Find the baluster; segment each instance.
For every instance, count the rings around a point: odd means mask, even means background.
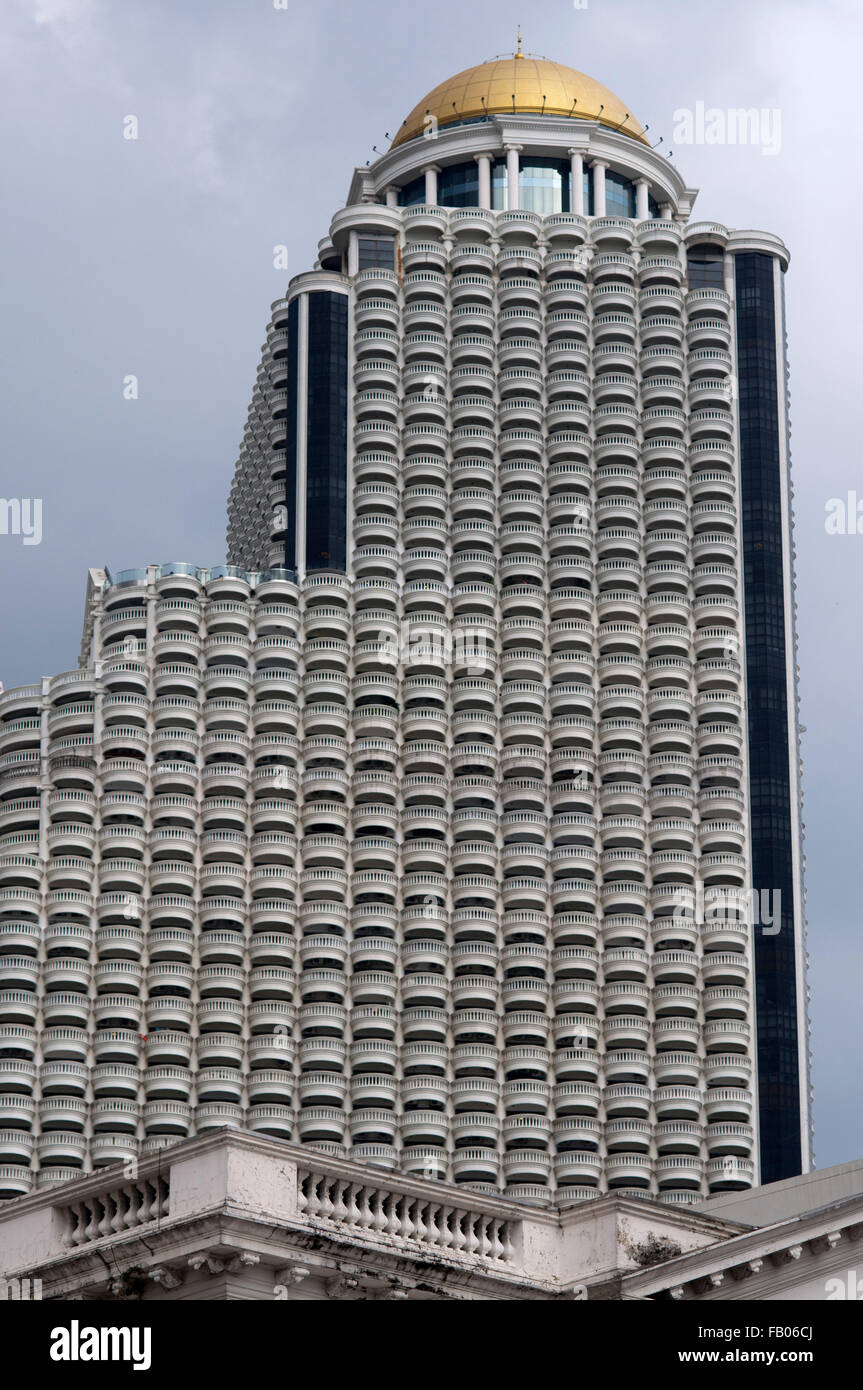
[[[467,1252],[472,1255],[476,1253],[479,1247],[479,1243],[475,1229],[478,1219],[474,1212],[469,1212],[466,1216],[465,1227]]]
[[[298,1214],[304,1215],[308,1213],[309,1203],[308,1189],[310,1181],[310,1175],[306,1172],[302,1170],[298,1170],[297,1179],[297,1204]]]
[[[414,1204],[409,1197],[403,1196],[399,1201],[398,1205],[400,1217],[400,1233],[403,1238],[408,1239],[415,1238],[415,1223],[413,1217],[413,1208]]]
[[[122,1220],[119,1229],[125,1230],[130,1228],[136,1224],[137,1190],[134,1184],[128,1183],[121,1190],[125,1200],[125,1205],[122,1215]]]
[[[467,1239],[465,1227],[466,1219],[466,1213],[457,1209],[453,1209],[453,1222],[454,1248],[459,1251],[463,1251],[467,1243]]]
[[[442,1208],[438,1205],[429,1204],[427,1211],[428,1213],[428,1240],[430,1244],[438,1245],[443,1243],[442,1238],[441,1220]]]
[[[327,1179],[323,1179],[321,1185],[321,1213],[325,1218],[330,1219],[335,1209],[331,1194],[337,1184],[330,1183]]]
[[[138,1199],[136,1205],[134,1214],[135,1218],[133,1225],[139,1225],[145,1223],[148,1218],[148,1195],[146,1183],[140,1179],[135,1185],[135,1192]]]
[[[334,1220],[342,1221],[346,1219],[348,1212],[345,1200],[346,1193],[349,1189],[345,1183],[340,1181],[336,1183],[334,1190],[334,1198],[332,1210],[332,1216]]]
[[[96,1232],[99,1237],[105,1237],[111,1233],[110,1195],[104,1195],[100,1198],[94,1198],[94,1208],[97,1214],[97,1219],[95,1220]]]
[[[347,1219],[354,1224],[362,1224],[362,1217],[359,1199],[363,1189],[359,1186],[355,1184],[349,1184],[347,1189],[346,1200],[347,1212],[348,1214]]]
[[[83,1231],[83,1242],[95,1239],[97,1235],[97,1216],[95,1203],[90,1204],[85,1202],[82,1206],[85,1219],[85,1223]]]
[[[422,1241],[427,1241],[429,1233],[428,1220],[429,1206],[417,1200],[416,1207],[415,1234],[415,1239]]]
[[[504,1244],[502,1238],[502,1234],[505,1230],[505,1224],[495,1220],[490,1223],[489,1232],[492,1258],[501,1259],[504,1254]]]
[[[82,1236],[85,1220],[85,1212],[81,1203],[72,1203],[66,1209],[66,1213],[68,1224],[64,1239],[64,1243],[70,1246],[76,1246],[82,1243]]]
[[[372,1224],[374,1230],[378,1233],[382,1232],[386,1224],[386,1215],[384,1209],[383,1193],[379,1190],[375,1190],[372,1197],[374,1218]]]
[[[355,1190],[354,1194],[355,1212],[355,1221],[358,1226],[363,1227],[368,1226],[368,1217],[367,1194],[365,1187],[358,1185]]]
[[[488,1229],[490,1224],[490,1219],[483,1215],[478,1218],[477,1225],[477,1229],[478,1253],[482,1256],[488,1256],[491,1251],[491,1243],[489,1239]]]
[[[503,1222],[501,1234],[503,1249],[503,1253],[502,1258],[509,1261],[513,1259],[514,1255],[514,1250],[512,1242],[512,1228],[510,1222]]]
[[[125,1226],[125,1218],[127,1210],[128,1196],[126,1188],[118,1188],[112,1194],[114,1209],[111,1225],[111,1233],[116,1234],[123,1230]]]
[[[160,1202],[160,1196],[157,1185],[149,1181],[146,1185],[148,1190],[149,1203],[146,1215],[144,1219],[149,1221],[156,1220],[159,1214]]]

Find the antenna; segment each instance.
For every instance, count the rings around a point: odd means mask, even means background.
[[[656,149],[663,141],[664,137],[659,136],[661,137],[659,139],[653,147],[651,148]]]

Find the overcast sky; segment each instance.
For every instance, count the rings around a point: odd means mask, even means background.
[[[594,0],[438,0],[430,6],[383,0],[217,0],[4,0],[0,17],[0,156],[5,209],[0,226],[0,496],[43,498],[43,539],[37,546],[0,534],[0,677],[9,688],[77,665],[86,571],[181,559],[208,566],[224,561],[225,504],[271,301],[284,292],[288,276],[273,267],[273,247],[287,244],[291,275],[309,268],[356,165],[372,160],[423,94],[455,71],[511,49],[521,20],[525,48],[583,70],[618,93],[700,191],[694,217],[778,232],[792,249],[788,296],[796,513],[809,935],[813,1004],[818,1167],[863,1156],[860,1066],[863,952],[857,870],[863,851],[860,616],[863,534],[827,535],[825,503],[863,486],[860,458],[860,365],[853,353],[863,322],[863,279],[852,249],[860,246],[863,9],[852,0],[793,3],[783,0]],[[746,146],[675,144],[675,112],[707,106],[779,112],[779,153]],[[139,381],[138,400],[123,399],[123,380],[132,373]],[[138,140],[124,139],[124,119],[137,117]]]

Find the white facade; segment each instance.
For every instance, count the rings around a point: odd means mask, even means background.
[[[348,206],[336,214],[317,269],[296,279],[274,307],[228,513],[231,569],[163,566],[91,578],[80,670],[0,697],[0,1189],[17,1194],[226,1125],[310,1145],[334,1158],[436,1178],[523,1201],[575,1203],[614,1190],[682,1205],[758,1183],[754,1029],[732,256],[751,248],[788,262],[778,238],[687,221],[694,194],[650,147],[594,123],[515,116],[440,132],[433,146],[413,139],[355,175]],[[305,569],[306,381],[297,369],[295,534],[285,502],[289,306],[297,300],[300,344],[317,291],[348,300],[346,572]],[[598,215],[518,208],[518,162],[531,150],[569,158],[577,188],[584,166],[627,173],[637,188],[637,216],[602,215],[603,176],[592,184]],[[508,208],[397,207],[395,188],[421,171],[432,198],[446,161],[478,159],[483,202],[500,152],[508,155]],[[687,289],[687,250],[697,243],[724,257],[724,288]],[[359,268],[364,236],[394,236],[394,267]]]

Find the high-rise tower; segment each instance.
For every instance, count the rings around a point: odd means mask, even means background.
[[[518,54],[463,72],[430,93],[405,120],[388,153],[356,173],[311,271],[295,277],[273,310],[229,505],[229,567],[158,566],[91,578],[80,671],[0,696],[0,789],[4,858],[0,870],[0,1080],[10,1121],[0,1136],[0,1188],[12,1192],[227,1123],[309,1143],[355,1159],[538,1200],[580,1201],[617,1187],[676,1203],[801,1172],[811,1161],[783,281],[788,252],[775,235],[689,221],[695,196],[614,94],[570,68]]]

